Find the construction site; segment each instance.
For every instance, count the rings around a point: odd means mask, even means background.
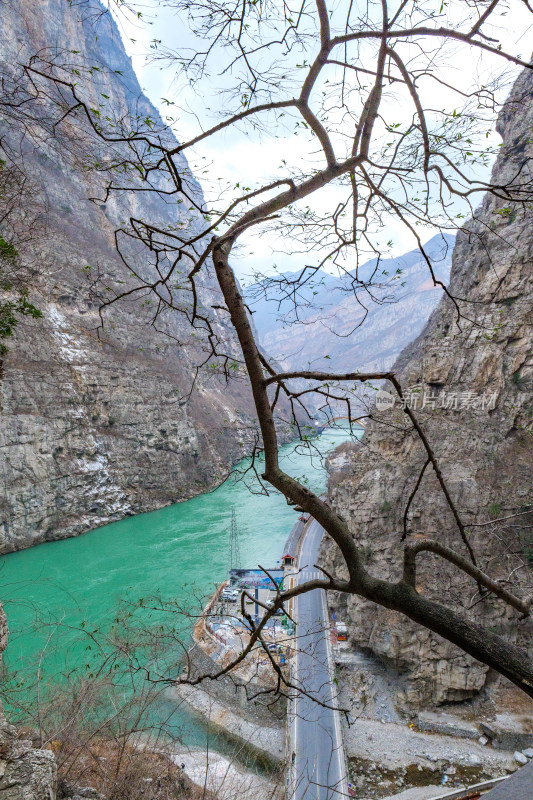
[[[272,605],[279,591],[291,585],[296,573],[294,553],[287,551],[275,566],[263,568],[242,568],[236,517],[233,509],[229,537],[228,578],[218,586],[205,607],[204,612],[194,629],[194,639],[220,666],[226,666],[247,646],[252,626],[258,624],[264,614]],[[272,662],[288,671],[290,660],[293,654],[296,628],[293,618],[291,601],[286,609],[278,609],[274,616],[265,623],[262,636],[269,654],[260,644],[249,654],[245,662],[239,669],[240,678],[254,678],[267,684],[272,681]],[[301,518],[302,526],[305,520]]]

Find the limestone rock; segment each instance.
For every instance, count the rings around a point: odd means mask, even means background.
[[[531,312],[533,269],[533,231],[530,206],[509,203],[488,194],[473,218],[458,235],[452,261],[450,291],[459,301],[463,317],[458,325],[455,305],[444,297],[420,337],[404,351],[394,367],[403,387],[415,387],[409,398],[425,428],[455,502],[466,522],[483,524],[469,529],[469,537],[481,565],[497,578],[513,577],[510,586],[520,594],[521,586],[530,582],[532,516],[527,513],[533,506],[533,441],[531,435],[531,395],[533,387],[533,323]],[[370,423],[362,445],[344,446],[339,472],[330,477],[330,495],[333,505],[344,515],[374,574],[393,581],[401,575],[403,514],[426,457],[419,440],[406,431],[396,429],[404,416],[398,407],[375,413],[380,422]],[[388,610],[351,596],[331,601],[349,622],[351,642],[371,649],[402,672],[408,684],[402,699],[412,707],[468,699],[485,687],[488,669],[433,633]],[[520,174],[530,188],[532,180],[533,73],[527,69],[517,80],[497,124],[503,143],[492,174],[496,183]],[[462,553],[467,553],[433,471],[427,469],[408,518],[408,535],[435,538]],[[418,569],[419,591],[467,611],[477,590],[475,584],[462,573],[434,556],[419,556]],[[531,650],[533,625],[490,596],[473,607],[478,620]],[[337,549],[326,544],[325,567],[342,574],[343,566]],[[508,524],[493,520],[514,515]]]
[[[48,750],[29,749],[23,756],[12,755],[8,749],[2,764],[4,768],[0,783],[0,799],[5,800],[54,800],[55,793],[56,768],[53,754]],[[9,741],[9,735],[2,731],[2,745]]]
[[[149,310],[135,302],[121,304],[105,317],[107,326],[99,332],[98,302],[91,293],[91,276],[98,272],[116,288],[129,278],[115,250],[114,231],[132,216],[150,219],[156,224],[186,226],[195,231],[201,220],[200,212],[180,198],[175,204],[149,194],[114,193],[107,203],[88,199],[102,197],[104,184],[97,174],[74,163],[80,154],[70,155],[69,140],[57,142],[37,131],[34,138],[13,120],[0,129],[1,141],[23,155],[24,170],[41,195],[43,230],[30,242],[18,248],[22,258],[39,269],[31,287],[30,299],[43,313],[42,320],[21,319],[0,370],[0,450],[2,454],[2,490],[0,494],[0,552],[8,552],[43,541],[75,535],[117,519],[191,497],[216,485],[243,453],[246,426],[251,431],[252,399],[241,381],[226,382],[211,369],[201,375],[190,394],[196,364],[203,359],[205,342],[200,331],[192,338],[190,325],[181,314],[163,316],[154,328]],[[161,116],[142,93],[112,17],[98,0],[76,3],[65,0],[14,0],[3,4],[0,19],[0,72],[10,78],[12,67],[36,53],[69,54],[69,59],[94,68],[91,80],[97,97],[116,116],[131,113],[150,118],[163,129]],[[211,307],[222,302],[213,274],[208,266],[198,280],[199,303],[232,353],[238,353],[223,313]],[[201,203],[202,193],[183,156],[176,161],[192,196]],[[101,153],[89,151],[89,161]],[[139,270],[149,270],[142,259]]]
[[[533,744],[533,719],[527,714],[517,715],[519,714],[499,713],[490,722],[484,721],[479,724],[485,734],[491,741],[493,747],[497,749],[506,750],[518,750],[522,751],[527,755],[525,748],[530,748]]]
[[[423,731],[435,732],[461,738],[476,739],[482,744],[486,744],[488,740],[481,741],[478,727],[472,723],[461,719],[452,715],[430,712],[421,712],[418,716],[418,728]]]

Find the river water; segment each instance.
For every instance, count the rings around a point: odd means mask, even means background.
[[[265,496],[250,491],[249,483],[232,476],[216,490],[184,502],[107,525],[79,537],[44,544],[1,557],[0,594],[7,615],[10,632],[9,642],[4,658],[5,665],[27,686],[26,696],[35,690],[35,671],[39,662],[41,673],[53,679],[78,665],[85,649],[79,643],[79,630],[111,624],[119,601],[134,602],[153,595],[184,604],[193,596],[206,598],[228,574],[228,532],[231,520],[231,509],[235,508],[239,537],[242,566],[274,567],[283,554],[283,545],[297,516],[278,492]],[[281,466],[294,477],[305,478],[313,491],[324,491],[327,478],[322,459],[303,451],[301,446],[287,445],[281,451]],[[344,429],[328,429],[313,441],[323,455],[349,437]],[[198,721],[187,721],[181,710],[183,732],[179,735],[188,744],[205,744],[205,736]],[[16,719],[17,710],[15,702],[8,710]]]

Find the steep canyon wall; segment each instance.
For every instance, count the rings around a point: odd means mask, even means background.
[[[460,319],[453,301],[444,297],[420,336],[401,355],[394,368],[404,388],[415,387],[411,397],[437,457],[452,496],[468,528],[468,535],[481,566],[523,595],[531,593],[533,540],[532,528],[533,488],[532,390],[533,386],[533,233],[531,204],[512,203],[487,194],[476,214],[458,236],[453,256],[450,291],[459,301]],[[368,556],[371,573],[393,579],[401,576],[403,513],[426,457],[419,439],[405,428],[403,411],[397,406],[393,410],[376,412],[361,444],[338,452],[331,460],[330,496],[335,507],[347,517],[355,539]],[[390,611],[351,596],[337,599],[334,604],[348,619],[352,643],[369,648],[399,669],[405,679],[404,699],[412,706],[462,700],[476,694],[490,680],[486,668],[427,630]],[[532,649],[532,624],[490,596],[480,603],[474,582],[436,556],[419,555],[418,579],[420,591],[475,614],[479,621]],[[533,71],[525,71],[517,80],[497,124],[503,143],[493,171],[493,183],[513,181],[531,189],[533,177]],[[427,469],[408,516],[409,537],[433,537],[466,555],[466,550],[432,468]],[[327,567],[342,569],[338,551],[330,544],[325,554]]]
[[[0,371],[0,553],[48,540],[79,534],[104,523],[186,498],[212,487],[240,456],[247,426],[251,425],[252,403],[242,381],[226,383],[220,376],[201,374],[189,396],[196,365],[202,358],[202,337],[194,339],[185,316],[168,316],[152,327],[150,311],[137,302],[123,303],[106,316],[106,326],[98,337],[98,303],[91,294],[91,277],[96,273],[118,285],[124,269],[115,251],[114,230],[132,216],[196,231],[202,218],[197,208],[183,200],[126,192],[112,194],[108,201],[88,199],[103,196],[103,181],[94,169],[84,168],[85,151],[44,135],[23,118],[20,124],[6,117],[0,121],[3,153],[13,157],[34,188],[27,199],[38,207],[28,242],[16,245],[20,255],[37,271],[31,282],[30,300],[42,311],[42,319],[21,318]],[[26,63],[34,53],[91,68],[95,97],[118,115],[149,118],[156,127],[165,128],[157,111],[142,93],[114,21],[98,0],[76,3],[65,0],[0,0],[0,29],[2,73],[9,76],[17,63]],[[198,280],[199,299],[221,338],[227,338],[229,351],[238,352],[223,314],[211,307],[222,302],[213,276],[207,268]],[[201,190],[181,155],[178,166],[191,195],[201,202]]]

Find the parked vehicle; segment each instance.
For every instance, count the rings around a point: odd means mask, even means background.
[[[283,609],[284,608],[278,608],[275,612],[276,617],[277,616],[283,616],[285,613]],[[266,605],[269,609],[273,607],[275,601],[271,600],[267,600]]]
[[[239,599],[240,594],[239,590],[227,587],[222,590],[220,597],[222,601],[235,602]]]
[[[347,627],[345,623],[341,622],[337,623],[337,640],[338,642],[343,641],[347,641]]]

